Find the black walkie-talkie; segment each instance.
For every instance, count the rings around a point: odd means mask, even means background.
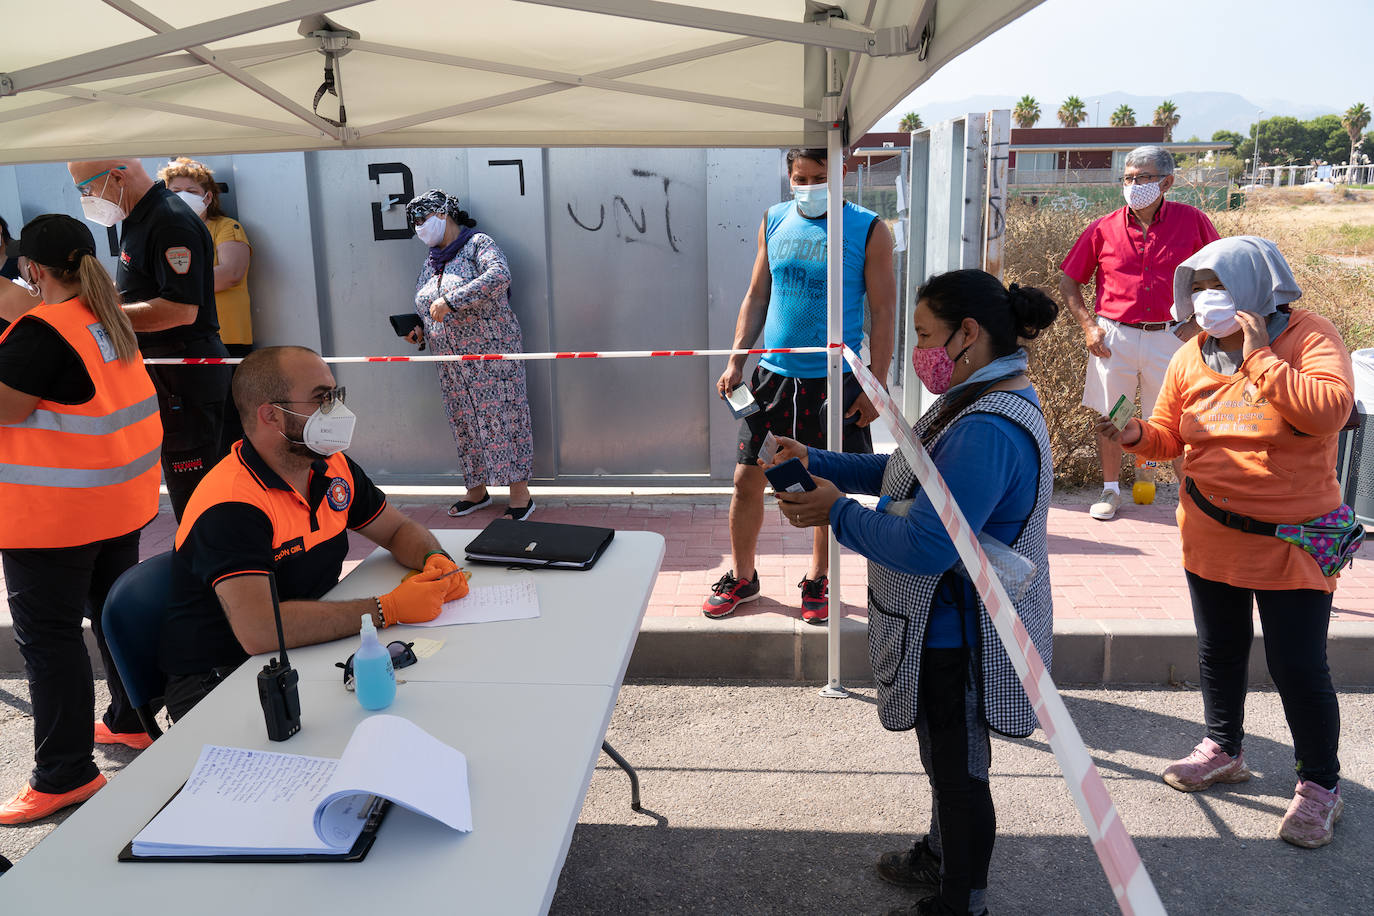
[[[299,674],[291,668],[287,657],[279,601],[274,575],[269,572],[268,579],[279,642],[280,657],[271,659],[258,674],[258,688],[269,738],[274,741],[284,741],[299,731],[301,726],[301,713],[298,690]]]

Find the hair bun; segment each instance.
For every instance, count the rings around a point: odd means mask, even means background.
[[[1013,282],[1007,288],[1008,302],[1014,315],[1018,336],[1027,340],[1035,338],[1041,330],[1051,325],[1059,314],[1059,304],[1040,289],[1033,287],[1023,287]]]

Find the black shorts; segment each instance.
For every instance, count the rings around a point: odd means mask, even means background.
[[[737,464],[754,466],[758,459],[758,450],[766,433],[792,438],[806,446],[825,448],[827,385],[827,378],[794,378],[770,371],[760,366],[755,369],[749,386],[761,409],[741,422],[737,459]],[[843,451],[853,453],[873,453],[870,427],[858,425],[858,414],[844,419],[842,430]],[[859,383],[852,373],[843,373],[843,396],[846,412],[863,392]]]

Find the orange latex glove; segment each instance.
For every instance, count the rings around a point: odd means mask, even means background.
[[[433,620],[440,613],[445,595],[451,583],[449,579],[440,578],[441,573],[433,569],[427,569],[406,579],[392,591],[379,597],[387,626],[397,623],[418,623]]]
[[[443,554],[436,553],[429,556],[425,563],[425,571],[437,570],[448,585],[444,598],[445,602],[459,599],[466,596],[469,590],[466,571],[457,566],[451,558]]]

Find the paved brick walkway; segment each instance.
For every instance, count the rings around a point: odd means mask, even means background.
[[[1049,528],[1055,615],[1058,620],[1093,619],[1191,620],[1190,604],[1181,565],[1172,494],[1163,490],[1152,506],[1126,505],[1115,520],[1099,523],[1086,514],[1087,497],[1077,494],[1057,494],[1050,513]],[[536,519],[657,531],[666,537],[665,559],[647,615],[697,617],[711,585],[728,567],[728,495],[635,496],[540,497]],[[743,606],[736,616],[800,614],[798,583],[808,572],[811,534],[786,525],[770,501],[758,549],[762,598]],[[1343,572],[1332,619],[1374,622],[1374,543],[1367,543],[1354,567]],[[392,501],[410,516],[432,528],[480,528],[500,514],[500,504],[458,520],[446,517],[447,499],[401,496]],[[842,557],[842,594],[849,616],[866,617],[866,560],[846,550]],[[143,535],[145,557],[170,548],[174,531],[170,509],[165,509]],[[368,555],[373,545],[355,536],[350,562]]]

